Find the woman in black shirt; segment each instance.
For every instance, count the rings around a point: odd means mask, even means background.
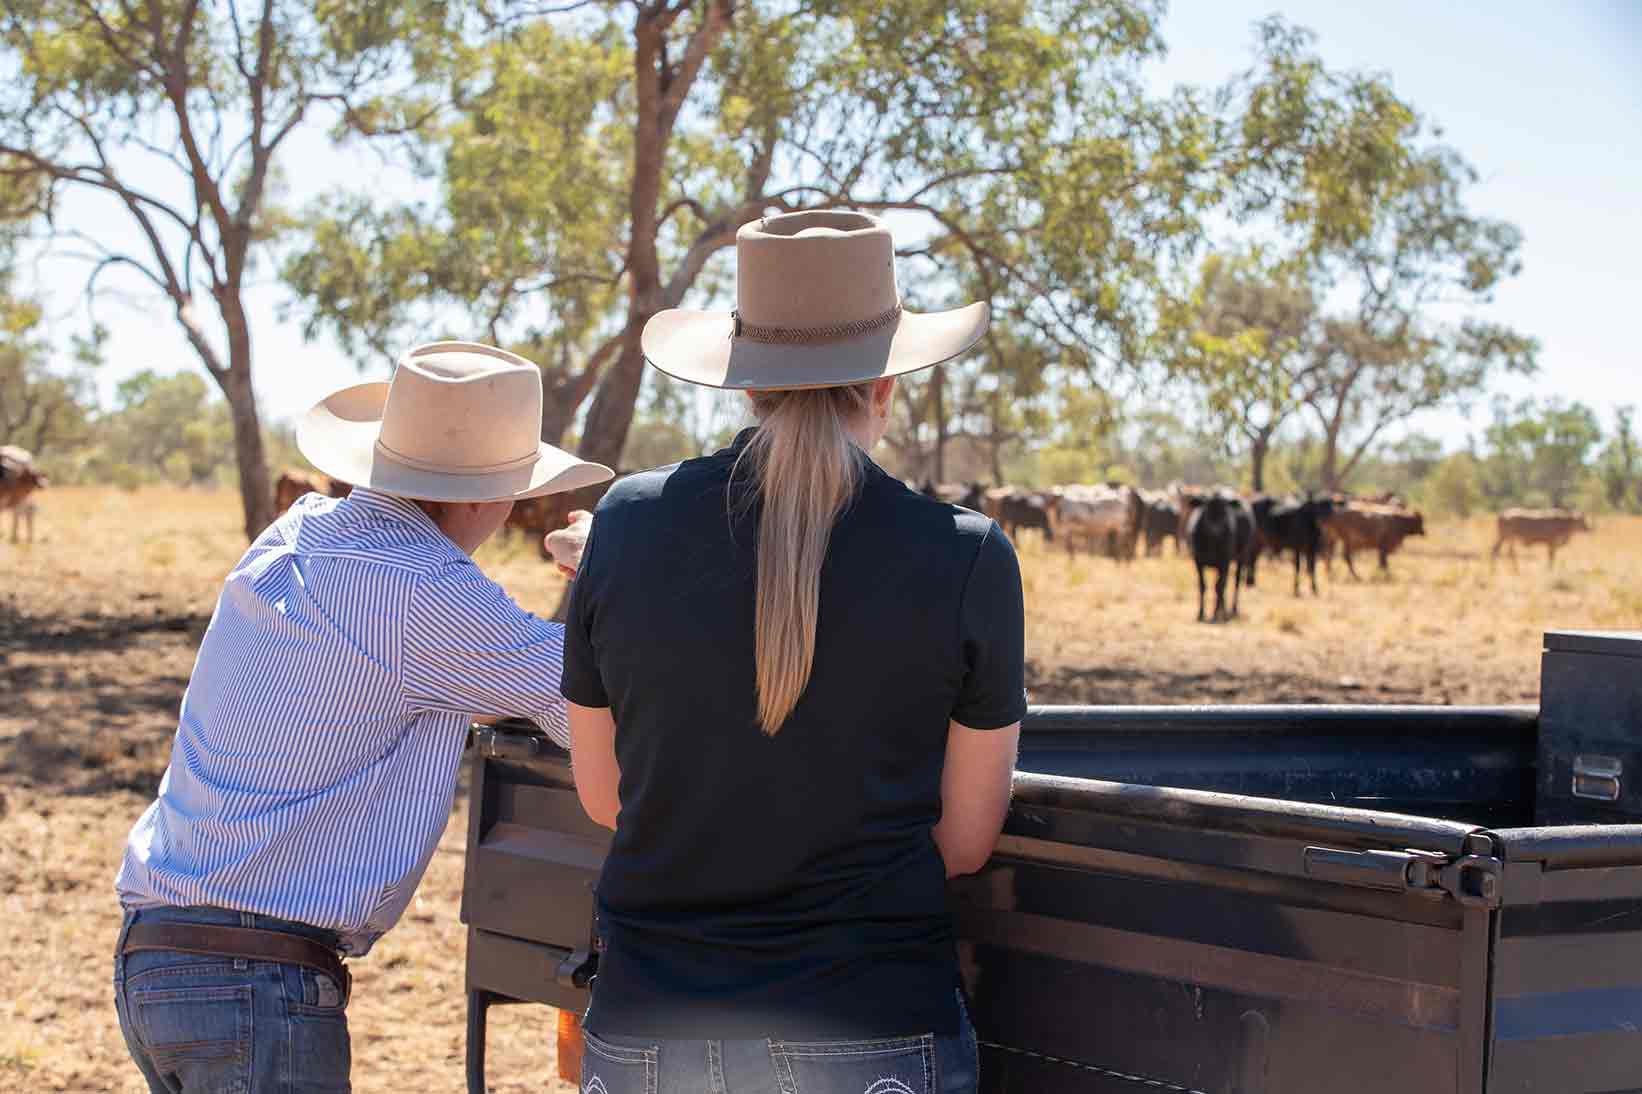
[[[604,1094],[960,1094],[976,1087],[974,1034],[964,1013],[945,879],[983,865],[1000,833],[1024,704],[1022,591],[1014,551],[990,519],[913,493],[867,458],[887,424],[896,377],[966,351],[986,329],[986,305],[916,316],[899,307],[889,232],[873,217],[851,212],[804,212],[753,222],[738,233],[738,309],[730,315],[665,311],[644,330],[648,361],[679,379],[748,391],[759,423],[718,454],[626,478],[600,504],[571,598],[564,670],[578,792],[591,817],[616,831],[596,893],[604,950],[585,1025],[584,1089]]]

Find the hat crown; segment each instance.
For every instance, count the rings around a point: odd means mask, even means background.
[[[390,384],[382,414],[378,447],[380,455],[416,469],[461,474],[481,474],[531,463],[538,457],[541,425],[542,389],[540,371],[521,357],[496,348],[473,343],[441,342],[416,347],[400,359]]]
[[[879,318],[899,306],[892,235],[879,219],[866,213],[838,210],[814,210],[764,218],[744,225],[737,233],[737,315],[744,321],[761,327],[804,330],[868,322]]]

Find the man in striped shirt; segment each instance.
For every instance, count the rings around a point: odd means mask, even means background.
[[[472,716],[525,714],[561,746],[569,743],[560,684],[563,628],[526,613],[476,567],[470,555],[503,524],[514,500],[601,482],[611,473],[540,442],[540,376],[534,365],[495,349],[466,343],[436,343],[407,353],[390,384],[358,385],[331,396],[305,419],[298,441],[316,467],[359,485],[345,500],[306,495],[262,534],[228,575],[185,694],[171,758],[157,797],[131,831],[116,885],[126,914],[115,959],[115,1002],[131,1053],[155,1094],[229,1090],[348,1090],[347,973],[339,958],[361,956],[398,920],[420,880],[451,813],[460,754]]]

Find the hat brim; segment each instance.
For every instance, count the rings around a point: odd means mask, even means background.
[[[895,323],[860,338],[813,344],[766,343],[733,336],[735,321],[730,313],[673,309],[660,312],[648,321],[640,339],[645,357],[652,366],[674,378],[709,387],[744,390],[776,390],[841,386],[911,373],[957,357],[974,346],[986,332],[989,318],[988,304],[977,302],[958,309],[932,313],[902,312]]]
[[[385,381],[355,385],[332,394],[307,413],[297,426],[297,447],[319,471],[354,485],[417,500],[463,502],[516,500],[569,491],[601,483],[615,477],[607,466],[583,460],[548,443],[540,443],[537,460],[529,466],[484,473],[449,473],[417,469],[387,458],[377,448],[389,386]]]

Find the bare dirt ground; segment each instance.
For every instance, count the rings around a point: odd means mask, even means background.
[[[36,545],[0,544],[0,1090],[143,1091],[120,1040],[109,993],[110,949],[119,920],[111,885],[125,833],[151,796],[165,764],[178,703],[222,576],[243,548],[236,500],[227,494],[62,488],[43,494]],[[1370,576],[1374,562],[1357,559],[1365,581],[1320,577],[1322,597],[1294,598],[1290,567],[1263,562],[1259,588],[1244,593],[1240,620],[1224,626],[1196,624],[1196,579],[1188,562],[1168,556],[1125,565],[1048,550],[1031,535],[1021,546],[1028,607],[1029,681],[1034,702],[1107,703],[1278,702],[1530,703],[1536,700],[1538,651],[1544,629],[1635,627],[1642,623],[1642,519],[1611,518],[1567,548],[1552,571],[1539,554],[1490,566],[1491,522],[1432,524],[1430,535],[1393,558],[1389,576]],[[460,805],[407,918],[357,969],[353,1027],[355,1089],[362,1094],[463,1089],[463,929],[458,919],[466,806]],[[543,1007],[493,1011],[490,1071],[493,1091],[543,1090],[555,1086],[552,1013]],[[518,539],[488,546],[479,559],[527,608],[551,612],[563,583]]]

